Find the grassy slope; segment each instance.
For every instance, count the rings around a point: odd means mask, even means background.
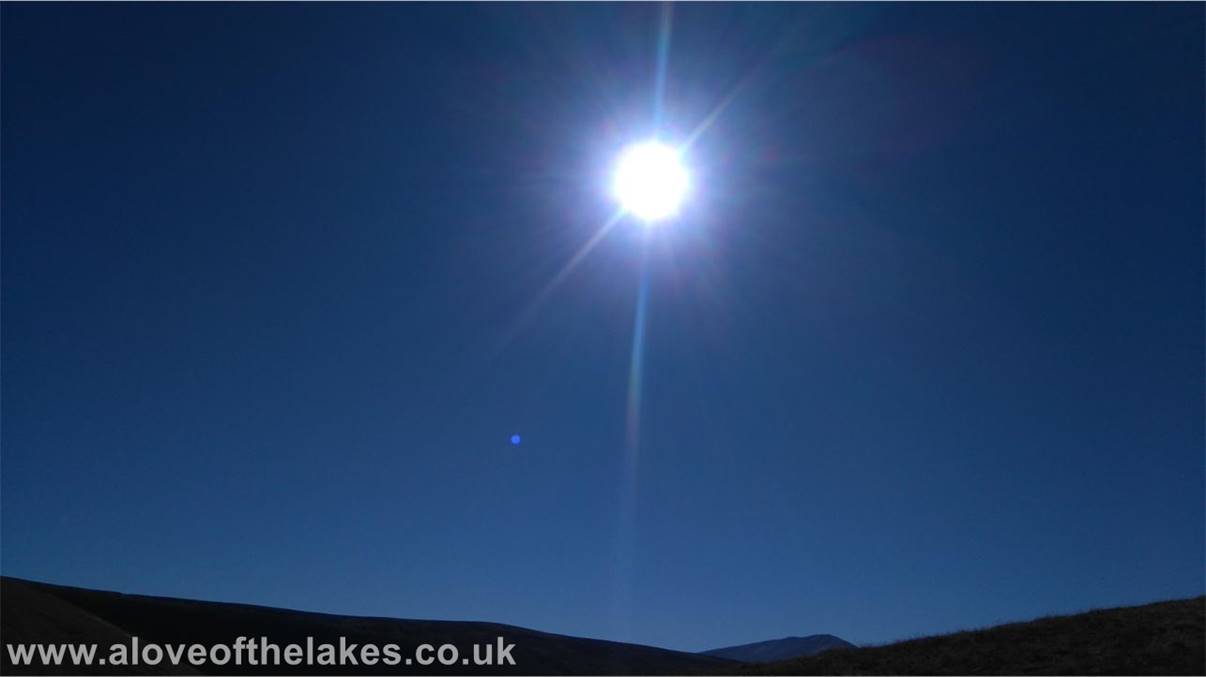
[[[877,647],[832,650],[816,656],[772,663],[742,665],[739,673],[812,675],[829,674],[963,675],[986,674],[1049,675],[1063,674],[1206,675],[1206,597],[1095,611],[1074,615],[1052,617],[984,629],[910,640]]]

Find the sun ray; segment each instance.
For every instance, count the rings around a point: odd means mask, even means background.
[[[528,305],[519,314],[504,333],[497,348],[501,350],[507,346],[531,320],[535,313],[585,258],[619,222],[626,213],[621,207],[615,211],[540,290]]]
[[[629,622],[632,602],[632,577],[635,555],[635,526],[637,487],[640,452],[640,433],[645,337],[649,293],[648,238],[642,244],[639,283],[634,317],[626,408],[625,444],[619,500],[614,609],[617,616],[617,623],[623,627]]]
[[[622,483],[620,489],[613,605],[614,623],[621,636],[627,636],[630,632],[633,592],[632,582],[635,554],[635,528],[638,467],[640,448],[640,422],[645,333],[649,291],[649,237],[642,237],[639,282],[634,318],[626,408],[625,442]],[[673,18],[672,2],[664,2],[660,16],[655,72],[654,111],[654,135],[661,131],[665,108],[664,103]],[[682,189],[686,188],[684,173]]]
[[[671,2],[666,2],[662,4],[657,47],[657,56],[655,74],[654,109],[654,128],[655,132],[660,130],[664,111],[665,89],[671,36],[673,6]]]

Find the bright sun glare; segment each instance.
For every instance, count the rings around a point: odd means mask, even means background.
[[[628,147],[621,155],[615,175],[613,187],[614,194],[626,211],[635,215],[648,225],[676,214],[687,191],[688,185],[688,175],[681,163],[678,151],[657,141],[649,141]]]

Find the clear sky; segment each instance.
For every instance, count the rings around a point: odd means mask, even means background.
[[[1202,594],[1204,565],[1203,4],[694,5],[676,7],[665,24],[658,5],[5,4],[2,9],[2,573],[89,587],[367,615],[499,621],[555,632],[691,649],[827,631],[861,644],[1048,614]],[[679,142],[719,110],[687,154],[693,192],[680,217],[651,232],[622,220],[556,285],[549,284],[613,212],[608,175],[619,148],[653,133],[659,44],[666,46],[660,134]],[[648,277],[637,449],[626,441],[635,313],[642,260]]]

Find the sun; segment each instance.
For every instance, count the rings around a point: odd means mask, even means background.
[[[634,215],[648,226],[676,215],[689,188],[689,178],[676,149],[656,141],[648,141],[627,147],[622,153],[614,176],[613,193],[625,211]]]

